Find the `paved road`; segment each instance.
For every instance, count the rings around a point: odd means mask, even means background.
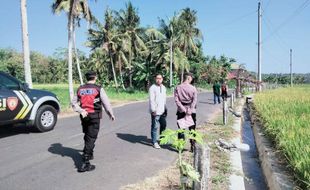
[[[148,113],[148,102],[142,102],[116,108],[114,110],[117,120],[113,123],[104,117],[98,139],[96,143],[94,164],[96,164],[96,171],[81,174],[76,171],[76,166],[81,165],[81,151],[83,147],[83,135],[78,117],[73,117],[60,119],[56,127],[53,131],[46,133],[37,133],[28,128],[22,127],[9,128],[5,127],[0,128],[0,190],[40,190],[44,189],[63,190],[97,189],[112,190],[117,189],[124,185],[134,183],[154,175],[160,170],[172,164],[176,158],[176,153],[168,148],[158,150],[151,147],[150,140],[150,117]],[[199,101],[198,106],[198,123],[205,122],[215,112],[220,110],[220,105],[212,105],[212,97],[210,93],[203,93],[198,96]],[[169,109],[167,121],[169,128],[176,128],[176,108],[172,98],[168,98],[168,105]]]

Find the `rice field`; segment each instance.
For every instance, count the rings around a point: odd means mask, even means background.
[[[277,148],[283,152],[295,174],[303,188],[310,189],[310,86],[304,85],[303,86],[299,86],[287,88],[282,88],[263,92],[256,95],[254,101],[255,108],[258,112],[263,123],[267,135],[271,137],[276,144]]]

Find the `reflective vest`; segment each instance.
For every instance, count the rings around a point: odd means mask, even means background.
[[[95,84],[86,84],[81,86],[80,86],[77,91],[77,94],[78,100],[80,103],[81,108],[87,111],[90,117],[95,118],[101,118],[102,116],[102,102],[100,97],[100,93],[101,87]]]

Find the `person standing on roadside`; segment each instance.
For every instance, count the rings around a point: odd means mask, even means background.
[[[149,89],[149,107],[151,115],[151,133],[152,143],[154,148],[159,149],[161,148],[159,144],[158,143],[158,127],[160,132],[160,135],[166,128],[166,118],[167,114],[166,101],[166,87],[162,84],[163,82],[163,76],[160,74],[156,74],[155,79],[156,82]]]
[[[177,120],[184,118],[186,115],[190,115],[194,121],[194,125],[189,127],[189,130],[195,130],[196,128],[196,115],[197,95],[197,89],[192,85],[191,84],[193,80],[193,75],[190,73],[184,73],[183,83],[177,86],[175,90],[174,95],[175,102],[177,106],[177,111],[176,116],[177,114]],[[195,144],[195,140],[190,140],[191,146],[191,152],[193,152]],[[179,139],[183,138],[184,140],[184,134],[180,133],[179,132],[178,137]]]
[[[215,105],[217,101],[220,105],[221,102],[220,97],[221,92],[221,88],[220,84],[216,81],[214,85],[213,86],[214,101],[214,103]]]
[[[221,86],[221,90],[222,94],[221,94],[223,101],[226,101],[228,96],[228,86],[225,80]]]
[[[95,145],[95,141],[96,141],[100,126],[100,120],[102,117],[102,105],[112,121],[116,120],[115,119],[110,102],[104,90],[101,86],[97,85],[96,82],[97,77],[95,72],[89,71],[85,75],[88,82],[85,84],[80,86],[77,91],[77,95],[73,99],[71,103],[73,110],[79,113],[83,130],[84,136],[84,146],[82,158],[83,162],[82,167],[78,168],[78,172],[82,172],[91,171],[95,169],[95,165],[93,165],[89,162],[94,158],[93,152]]]

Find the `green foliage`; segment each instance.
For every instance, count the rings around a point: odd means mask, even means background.
[[[58,48],[53,56],[47,57],[38,52],[32,51],[30,53],[30,60],[32,71],[32,78],[34,83],[63,83],[67,82],[67,69],[66,52],[67,50],[63,48]],[[22,53],[17,52],[16,50],[8,49],[0,49],[0,70],[6,72],[20,80],[24,82],[24,75],[23,60]],[[85,67],[86,58],[82,52],[79,52],[79,57],[81,61],[84,68],[83,72],[85,73],[89,68]],[[77,69],[75,66],[73,77],[75,81],[78,81],[78,76]]]
[[[179,156],[178,159],[178,164],[180,171],[180,173],[181,179],[184,175],[193,181],[197,181],[198,182],[200,177],[199,173],[195,170],[191,164],[185,162],[183,159],[182,154],[183,156],[183,151],[187,145],[189,141],[189,139],[195,140],[197,144],[204,145],[203,136],[200,132],[193,130],[188,130],[180,129],[176,130],[166,129],[161,135],[160,141],[160,145],[169,144],[178,151]],[[185,139],[178,139],[178,135],[179,133],[183,133],[185,137]]]
[[[200,176],[199,172],[196,171],[191,164],[185,163],[187,162],[182,161],[180,164],[181,170],[183,175],[186,176],[187,176],[194,181],[199,182],[200,180]]]
[[[232,58],[227,58],[227,57],[223,55],[218,58],[217,58],[214,56],[210,58],[211,57],[207,57],[207,63],[206,72],[205,76],[208,82],[209,83],[213,84],[214,83],[217,81],[221,81],[225,80],[228,73],[231,69],[231,64],[236,62],[236,60]]]
[[[21,80],[24,80],[24,76],[23,59],[22,54],[19,53],[12,49],[0,49],[0,70],[8,73],[17,78]]]
[[[89,17],[90,12],[89,8],[83,10],[85,0],[79,2],[74,10],[75,25],[79,26],[79,22],[82,17],[92,21],[91,29],[88,30],[88,37],[85,45],[91,48],[91,53],[87,56],[82,52],[78,51],[82,74],[88,70],[92,70],[96,71],[100,82],[106,86],[113,87],[117,87],[121,86],[124,90],[129,89],[147,90],[150,85],[153,81],[153,76],[157,73],[163,74],[164,78],[164,83],[167,87],[170,82],[170,62],[172,59],[172,68],[173,74],[172,83],[174,87],[181,82],[181,75],[183,71],[191,71],[194,75],[195,81],[197,86],[206,86],[215,80],[225,77],[229,69],[229,64],[232,63],[231,59],[224,56],[217,58],[206,57],[203,52],[202,43],[202,36],[200,31],[197,27],[198,19],[196,11],[191,9],[187,8],[181,10],[168,20],[159,19],[159,28],[149,27],[144,28],[140,26],[140,17],[137,9],[130,2],[126,4],[125,8],[117,11],[108,9],[104,10],[104,17],[102,22],[93,16]],[[31,52],[31,59],[32,77],[34,83],[66,83],[68,79],[68,66],[67,55],[68,50],[65,48],[58,48],[54,54],[48,57],[43,55],[38,52]],[[23,63],[22,54],[13,49],[0,49],[0,69],[11,74],[21,80],[24,80]],[[52,11],[57,14],[63,11],[69,14],[70,10],[68,1],[62,0],[53,2]],[[73,79],[74,83],[79,83],[77,68],[75,62],[73,62]],[[73,53],[73,61],[76,60],[74,56],[78,56]]]
[[[269,83],[286,84],[290,84],[290,74],[263,74],[262,77],[263,81]],[[293,83],[296,84],[301,84],[310,83],[310,79],[309,74],[293,74]]]

